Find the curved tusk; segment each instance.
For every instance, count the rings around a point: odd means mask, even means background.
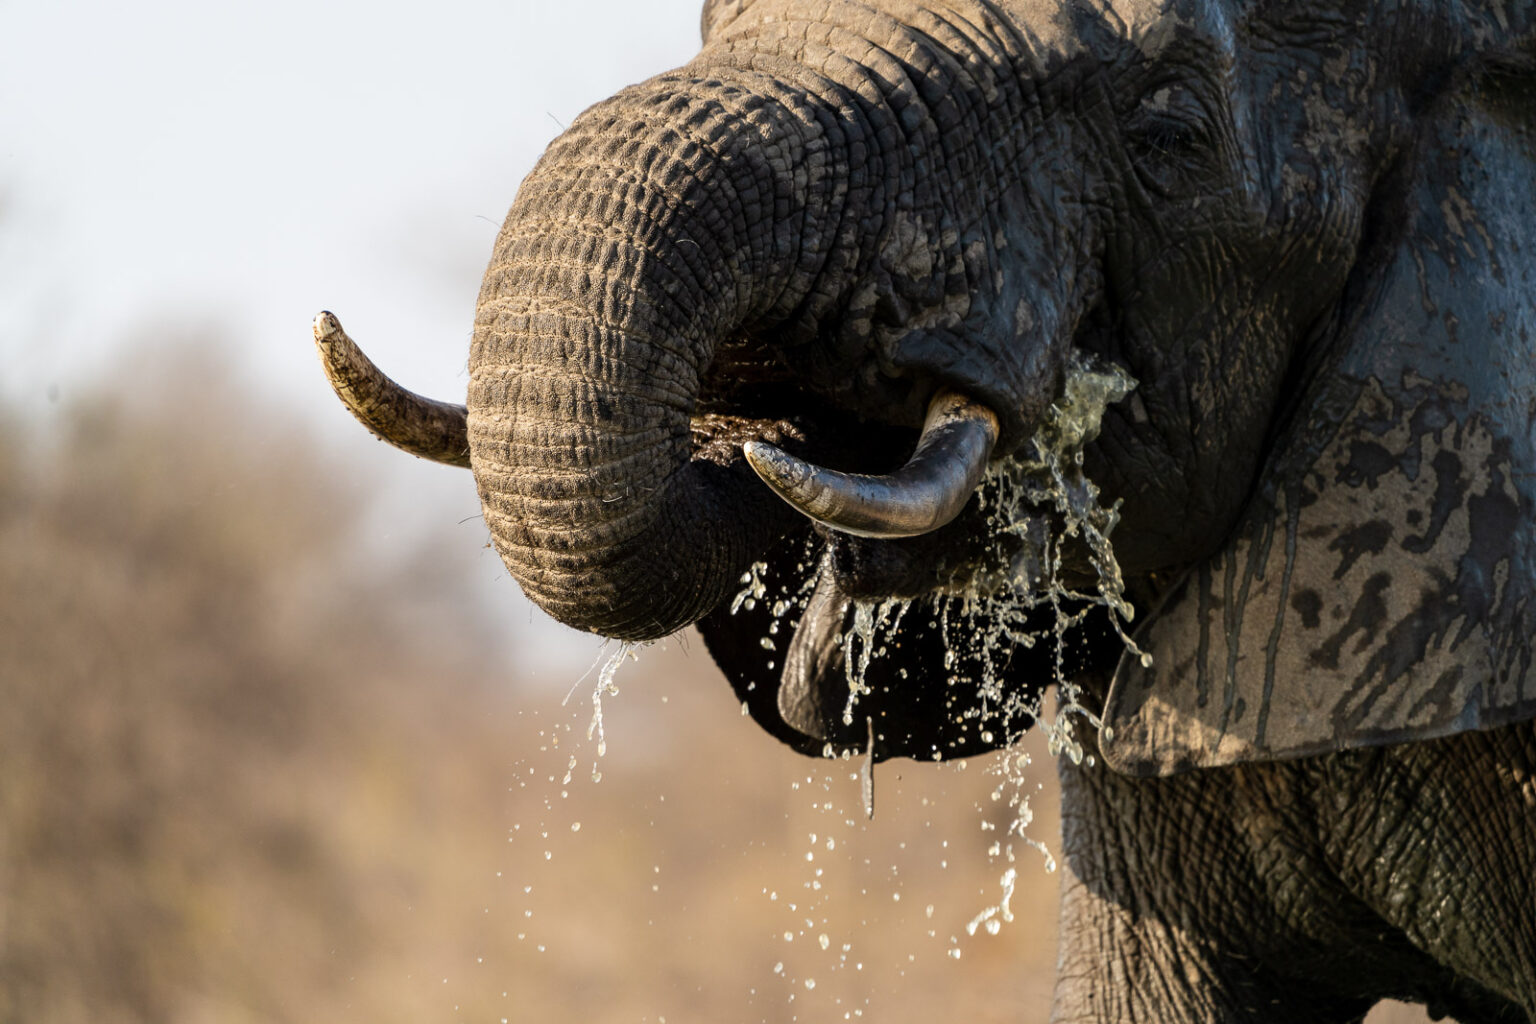
[[[419,457],[466,468],[470,466],[465,406],[429,400],[400,386],[376,367],[346,334],[335,314],[324,310],[314,318],[313,331],[325,373],[338,396],[355,417],[378,438]]]
[[[765,442],[753,441],[743,446],[747,460],[760,477],[793,507],[814,520],[839,531],[866,537],[887,538],[914,536],[932,531],[951,521],[961,512],[983,475],[998,435],[998,419],[989,408],[955,391],[943,389],[930,402],[923,431],[913,456],[902,468],[887,476],[851,474],[828,470],[800,460]]]

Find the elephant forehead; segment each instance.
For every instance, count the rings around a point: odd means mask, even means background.
[[[1086,3],[1081,0],[1023,0],[1009,7],[1018,25],[1025,31],[1040,57],[1048,63],[1098,51],[1105,45],[1132,46],[1143,59],[1158,59],[1178,41],[1196,38],[1224,52],[1232,49],[1233,41],[1230,18],[1225,7],[1210,0],[1100,0]]]

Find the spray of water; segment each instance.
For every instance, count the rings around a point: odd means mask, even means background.
[[[1035,438],[1017,454],[992,466],[978,492],[988,538],[984,557],[941,590],[916,600],[854,601],[841,638],[848,691],[842,722],[852,726],[859,718],[858,702],[871,692],[866,680],[871,663],[889,654],[906,615],[930,613],[941,629],[945,681],[957,693],[976,694],[956,715],[998,722],[1039,722],[1047,734],[1050,754],[1091,763],[1077,734],[1078,723],[1098,726],[1064,664],[1064,638],[1096,607],[1102,608],[1126,648],[1148,665],[1151,657],[1137,649],[1126,630],[1135,615],[1109,540],[1119,518],[1118,507],[1102,505],[1097,487],[1083,475],[1083,447],[1096,437],[1105,408],[1128,395],[1136,383],[1121,370],[1074,353],[1061,397],[1050,409]],[[988,767],[998,778],[990,798],[1009,807],[1008,824],[987,852],[1002,868],[998,902],[977,912],[964,931],[995,934],[1015,916],[1010,905],[1018,876],[1016,843],[1038,851],[1048,872],[1056,868],[1047,846],[1025,833],[1031,822],[1026,752],[1004,750]],[[766,562],[752,564],[729,608],[732,614],[766,604],[773,618],[760,643],[768,652],[781,649],[780,625],[805,611],[825,560],[819,539],[809,538],[791,579],[770,579]],[[1046,715],[1035,697],[1008,691],[1003,673],[1015,648],[1046,644],[1058,695],[1056,714]],[[603,663],[593,691],[589,741],[595,738],[599,758],[605,753],[602,700],[617,693],[613,677],[624,661],[635,658],[634,645],[624,644]],[[867,814],[873,810],[872,758],[867,758],[858,776]],[[982,740],[1004,749],[1020,737],[982,734]],[[959,936],[950,936],[948,957],[960,958]],[[814,892],[822,887],[818,867],[806,887]],[[850,752],[827,746],[826,755],[847,758]],[[831,941],[823,930],[817,941],[827,950]],[[984,818],[980,827],[990,831],[998,827]],[[806,918],[805,929],[826,927]],[[602,777],[594,760],[593,780]]]
[[[866,680],[870,663],[888,653],[904,619],[917,604],[940,625],[945,679],[952,692],[976,695],[955,714],[993,721],[1039,722],[1046,733],[1050,754],[1092,764],[1078,735],[1079,723],[1101,724],[1080,700],[1081,691],[1064,664],[1065,638],[1095,608],[1101,608],[1127,650],[1150,666],[1150,656],[1136,647],[1127,630],[1135,615],[1109,540],[1119,518],[1118,503],[1105,507],[1097,487],[1083,474],[1083,448],[1097,437],[1105,409],[1129,394],[1137,383],[1121,369],[1073,352],[1061,397],[1051,406],[1035,437],[1019,453],[990,467],[978,493],[988,537],[984,557],[941,590],[916,600],[854,601],[842,638],[848,694],[842,717],[846,726],[857,721],[859,700],[871,692]],[[990,768],[1000,777],[991,799],[1008,804],[1012,817],[1004,835],[990,847],[991,857],[1005,863],[999,903],[978,913],[967,930],[994,933],[1013,916],[1008,906],[1016,877],[1015,841],[1038,850],[1048,871],[1056,864],[1043,843],[1024,834],[1031,820],[1025,772],[1028,755],[1004,753]],[[775,624],[788,610],[805,608],[822,556],[811,540],[796,581],[769,581],[766,564],[757,563],[745,577],[731,611],[767,600],[772,583],[783,587],[772,608]],[[1014,650],[1046,644],[1050,653],[1057,698],[1056,714],[1046,714],[1035,696],[1008,691],[1003,673]],[[872,810],[873,787],[867,763],[861,785],[867,811]],[[987,743],[1006,748],[1020,737],[981,734]]]
[[[856,722],[858,701],[871,692],[866,680],[871,661],[886,655],[913,605],[925,605],[941,629],[946,682],[958,692],[976,693],[975,703],[957,713],[992,718],[999,712],[1024,712],[1013,720],[1039,720],[1050,736],[1052,752],[1081,761],[1084,755],[1073,724],[1079,718],[1097,727],[1097,719],[1081,705],[1079,689],[1063,665],[1064,637],[1096,607],[1102,607],[1125,647],[1149,665],[1151,657],[1137,649],[1126,628],[1135,616],[1109,538],[1119,519],[1118,504],[1107,507],[1100,502],[1099,489],[1083,474],[1083,448],[1097,436],[1106,407],[1128,395],[1136,383],[1123,370],[1074,351],[1061,397],[1051,406],[1035,437],[1016,455],[992,465],[977,494],[988,536],[984,556],[940,590],[917,600],[854,601],[842,638],[848,695],[842,718],[846,726]],[[1039,706],[1011,707],[1010,702],[1031,699],[1007,693],[1002,672],[1015,647],[1034,648],[1044,642],[1053,652],[1059,708],[1055,716],[1042,716]],[[751,566],[732,604],[732,613],[768,599],[771,581],[784,587],[772,606],[774,619],[763,646],[774,650],[778,624],[790,609],[804,610],[816,573],[799,573],[798,584],[768,580],[765,562]],[[813,538],[800,568],[821,564]],[[1006,746],[1018,737],[982,736]]]

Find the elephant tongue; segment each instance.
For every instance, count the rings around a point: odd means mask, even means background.
[[[847,697],[841,631],[850,598],[841,590],[829,566],[824,565],[813,593],[786,654],[778,691],[778,710],[784,722],[801,733],[825,741],[832,741],[836,723],[840,725]]]

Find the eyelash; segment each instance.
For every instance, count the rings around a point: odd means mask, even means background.
[[[1199,140],[1199,133],[1190,125],[1185,122],[1168,117],[1155,117],[1139,128],[1139,134],[1144,147],[1161,154],[1169,154],[1177,150],[1187,149],[1195,145]]]
[[[1157,110],[1150,110],[1144,105],[1132,118],[1128,127],[1128,141],[1139,172],[1148,186],[1162,192],[1177,190],[1179,181],[1198,170],[1209,138],[1204,123],[1194,117],[1168,111],[1169,103],[1165,100]],[[1195,101],[1185,96],[1175,100],[1175,110],[1191,106]]]

